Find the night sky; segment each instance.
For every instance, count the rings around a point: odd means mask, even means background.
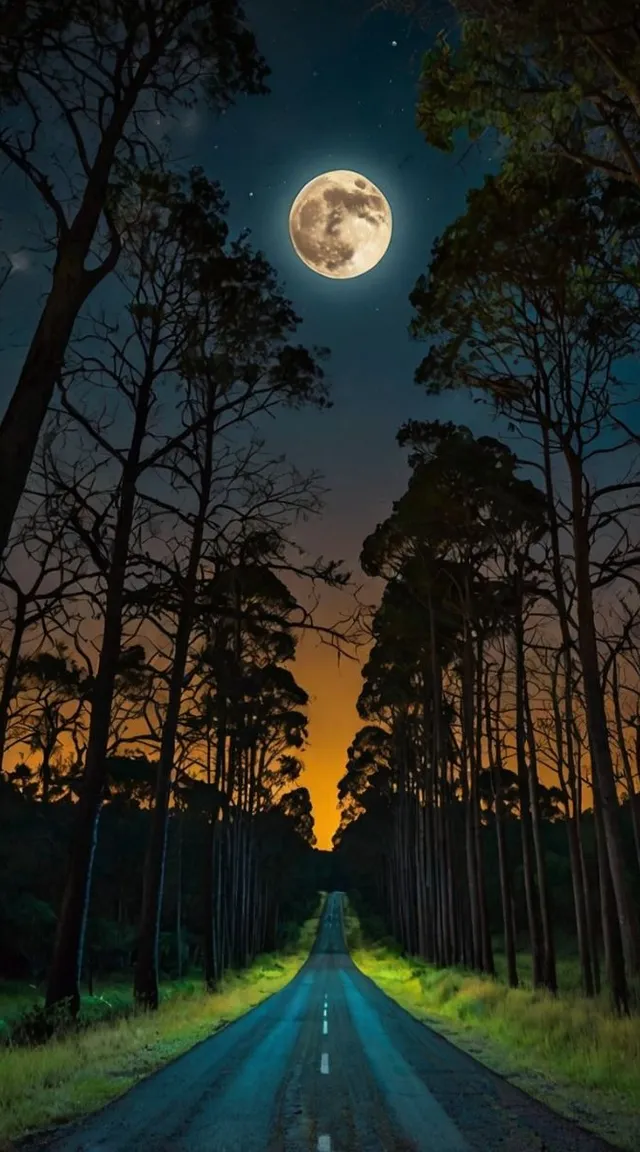
[[[344,559],[360,582],[357,560],[363,539],[389,511],[392,500],[401,494],[406,476],[404,457],[394,440],[399,425],[409,417],[456,419],[478,430],[483,411],[460,399],[427,400],[413,382],[413,372],[425,350],[410,340],[406,329],[412,312],[407,298],[419,274],[426,270],[433,241],[464,209],[465,193],[491,167],[490,146],[446,157],[428,146],[415,127],[415,106],[421,58],[443,21],[426,30],[402,15],[370,11],[372,0],[323,0],[318,4],[257,0],[244,4],[248,20],[272,71],[269,96],[243,98],[223,116],[215,117],[200,108],[183,116],[178,131],[172,130],[174,151],[184,169],[195,163],[222,183],[230,203],[229,222],[232,234],[250,227],[252,243],[272,262],[304,323],[299,336],[305,343],[327,345],[332,351],[327,367],[334,405],[328,413],[298,413],[278,421],[270,435],[270,447],[283,448],[300,468],[321,470],[330,489],[323,519],[304,526],[299,539],[313,552]],[[329,280],[310,271],[294,253],[288,234],[288,213],[295,195],[308,180],[324,171],[343,168],[359,171],[373,181],[390,201],[394,232],[386,256],[369,274],[349,280]],[[360,685],[359,669],[309,639],[302,646],[296,668],[297,679],[312,696],[310,746],[305,756],[320,848],[327,847],[338,820],[335,786],[344,769],[346,749],[360,723],[354,708]],[[23,256],[26,231],[32,223],[23,186],[13,178],[9,218],[15,272],[9,297],[2,300],[3,330],[10,333],[2,351],[2,388],[11,389],[37,314],[43,257]]]

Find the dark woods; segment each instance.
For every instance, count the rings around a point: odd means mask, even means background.
[[[163,980],[200,979],[204,970],[213,990],[225,970],[243,967],[259,953],[278,949],[292,941],[298,924],[315,910],[317,885],[308,838],[310,804],[303,788],[241,825],[241,815],[218,821],[212,850],[209,816],[195,782],[183,784],[169,814],[162,904],[158,940],[158,974]],[[109,764],[109,797],[103,807],[92,877],[92,888],[80,973],[83,988],[91,995],[115,979],[130,982],[136,955],[145,848],[149,833],[151,796],[156,764],[141,758],[115,758]],[[0,952],[3,977],[37,985],[47,976],[55,933],[56,913],[62,893],[69,836],[73,830],[74,804],[63,797],[47,805],[5,785],[2,789],[2,946]],[[209,907],[209,863],[216,882]]]
[[[623,1013],[637,1007],[640,970],[640,772],[638,520],[640,488],[637,366],[640,349],[638,26],[634,4],[525,5],[459,0],[462,36],[456,47],[442,33],[424,61],[417,122],[430,144],[452,151],[460,128],[501,156],[502,170],[468,195],[466,213],[436,241],[429,270],[412,292],[413,335],[431,345],[415,376],[430,397],[460,391],[491,410],[493,435],[477,436],[455,424],[410,422],[399,433],[412,469],[407,490],[363,546],[362,569],[385,582],[358,707],[367,726],[357,734],[340,787],[344,817],[335,842],[406,950],[440,964],[458,963],[493,972],[492,933],[502,934],[509,981],[518,984],[517,947],[528,939],[535,983],[556,991],[556,929],[575,936],[586,995],[599,991],[601,960],[614,1003]]]
[[[322,350],[294,342],[299,321],[269,265],[244,236],[229,237],[223,191],[197,167],[182,175],[171,168],[167,140],[155,126],[176,130],[197,98],[223,110],[238,93],[261,93],[266,70],[236,3],[102,4],[72,0],[62,5],[1,6],[3,130],[0,149],[27,181],[53,257],[49,295],[0,431],[3,685],[0,706],[4,815],[0,906],[3,968],[47,976],[47,1009],[79,1008],[79,981],[87,966],[135,954],[134,991],[139,1006],[157,1007],[159,967],[169,948],[174,973],[196,956],[212,989],[230,964],[244,964],[279,941],[281,920],[308,909],[308,892],[295,897],[292,879],[314,840],[309,794],[297,786],[307,723],[307,697],[289,669],[301,631],[315,627],[313,588],[344,585],[346,577],[335,562],[307,557],[293,541],[295,524],[321,510],[319,478],[302,475],[269,447],[268,432],[279,412],[329,405]],[[345,629],[323,626],[324,640],[340,645]],[[102,65],[87,71],[87,57]]]

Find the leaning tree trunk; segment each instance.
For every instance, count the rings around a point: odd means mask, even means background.
[[[20,500],[24,491],[43,423],[58,381],[75,322],[82,306],[93,291],[115,269],[120,253],[120,243],[116,236],[112,234],[109,252],[101,263],[90,269],[85,268],[107,199],[114,160],[127,122],[152,69],[167,45],[158,37],[113,109],[110,121],[102,133],[76,216],[59,239],[50,290],[15,389],[0,426],[0,559],[4,555]]]

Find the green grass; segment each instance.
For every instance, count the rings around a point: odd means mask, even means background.
[[[286,985],[305,963],[317,929],[319,912],[303,925],[297,943],[280,953],[259,956],[248,970],[228,974],[218,992],[206,993],[198,981],[182,981],[179,985],[164,986],[160,1007],[156,1013],[133,1012],[130,989],[119,983],[99,994],[122,1000],[113,1007],[132,1010],[111,1020],[102,1020],[83,1030],[34,1047],[5,1045],[0,1048],[0,1150],[11,1146],[10,1142],[27,1134],[79,1118],[114,1099],[144,1077],[181,1054]],[[34,988],[18,985],[12,998],[10,986],[4,983],[0,989],[0,1006],[8,1019],[34,1004]],[[90,1011],[92,1006],[85,1003],[83,1011]]]
[[[558,958],[560,993],[556,998],[545,991],[531,989],[531,957],[521,952],[517,958],[523,985],[511,990],[504,979],[504,957],[496,955],[497,978],[484,977],[458,968],[438,969],[419,960],[403,957],[388,943],[369,943],[364,940],[354,912],[350,907],[346,920],[347,937],[355,964],[385,992],[417,1017],[496,1071],[558,1111],[630,1152],[640,1149],[640,1018],[620,1019],[611,1012],[605,997],[590,1001],[580,994],[578,961],[569,955]]]

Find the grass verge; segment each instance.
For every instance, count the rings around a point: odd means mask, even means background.
[[[280,953],[259,956],[247,971],[228,973],[218,993],[206,993],[198,981],[183,981],[179,986],[165,986],[160,1007],[156,1013],[135,1013],[109,1021],[102,1021],[89,1028],[36,1047],[0,1046],[0,1149],[5,1152],[15,1140],[33,1132],[79,1118],[105,1105],[155,1070],[179,1056],[286,985],[305,963],[317,929],[320,906],[315,916],[304,924],[295,945]]]
[[[526,985],[527,957],[522,955],[522,986],[511,990],[501,976],[501,962],[497,956],[498,979],[487,978],[458,968],[438,969],[417,959],[402,957],[389,941],[375,943],[364,940],[354,909],[348,906],[345,921],[346,938],[357,967],[406,1010],[499,1074],[558,1112],[629,1152],[637,1152],[640,1147],[640,1018],[620,1019],[613,1015],[604,999],[588,1000],[576,990],[576,964],[570,957],[559,963],[561,990],[557,997]]]

